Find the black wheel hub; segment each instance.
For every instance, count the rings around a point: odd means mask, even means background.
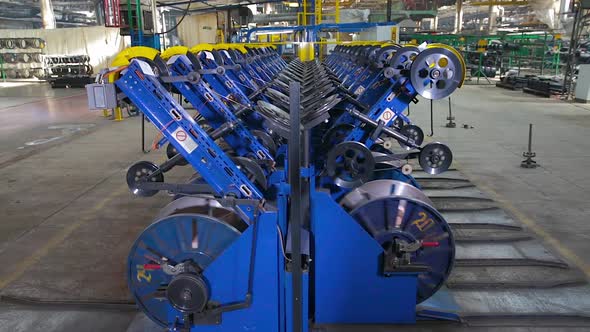
[[[182,273],[173,278],[166,290],[166,296],[173,307],[182,312],[191,313],[197,313],[203,311],[209,299],[209,290],[207,285],[200,275],[192,273]]]

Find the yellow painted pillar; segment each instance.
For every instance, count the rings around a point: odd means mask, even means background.
[[[121,121],[123,120],[122,111],[120,107],[118,105],[113,111],[113,116],[115,121]],[[108,79],[110,83],[114,83],[115,79],[115,75],[110,75],[108,78]],[[105,113],[106,115],[106,111],[105,109]]]
[[[310,42],[301,42],[299,46],[299,57],[301,61],[309,61],[314,60],[314,53],[315,55],[314,48],[314,43]]]
[[[122,121],[123,119],[121,107],[119,107],[117,106],[114,110],[114,120],[117,121]]]

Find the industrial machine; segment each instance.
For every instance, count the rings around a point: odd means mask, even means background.
[[[99,82],[89,87],[91,107],[104,108],[104,101],[123,100],[133,103],[163,135],[157,146],[166,146],[167,161],[160,166],[143,160],[129,167],[126,180],[132,193],[149,197],[163,190],[175,196],[135,241],[128,258],[128,284],[137,304],[151,320],[172,331],[308,331],[326,324],[414,323],[418,319],[457,319],[456,315],[437,305],[440,292],[454,265],[454,240],[450,227],[410,175],[414,164],[433,175],[446,171],[452,163],[451,149],[439,142],[423,144],[424,134],[403,112],[419,96],[431,99],[444,98],[461,86],[466,72],[462,58],[453,48],[439,44],[400,47],[394,44],[362,43],[338,46],[324,62],[294,60],[286,64],[270,45],[202,45],[170,48],[162,53],[140,47],[126,50],[116,60],[117,66],[101,72]],[[165,183],[164,174],[176,167],[192,167],[196,174],[186,183]],[[192,115],[174,95],[197,109]]]

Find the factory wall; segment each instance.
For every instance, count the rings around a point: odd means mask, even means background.
[[[90,58],[90,64],[95,68],[95,72],[102,68],[107,67],[113,57],[127,46],[123,37],[119,35],[119,29],[97,26],[95,27],[63,28],[46,30],[44,29],[30,29],[0,30],[0,34],[1,38],[43,38],[46,42],[46,46],[42,53],[49,55],[88,55]],[[23,50],[15,49],[10,52],[32,52],[27,49]]]
[[[178,35],[183,45],[190,47],[200,43],[216,43],[217,17],[217,13],[211,13],[209,14],[187,16],[179,26],[178,29]]]

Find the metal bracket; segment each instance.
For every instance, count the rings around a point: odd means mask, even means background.
[[[167,191],[173,194],[195,195],[202,194],[214,194],[213,188],[207,184],[179,184],[169,183],[147,182],[142,182],[137,185],[138,190],[153,191],[153,190],[162,191]]]
[[[384,127],[384,122],[379,120],[377,124],[378,124],[376,128],[374,129],[372,134],[370,139],[374,141],[378,139],[381,134]]]

